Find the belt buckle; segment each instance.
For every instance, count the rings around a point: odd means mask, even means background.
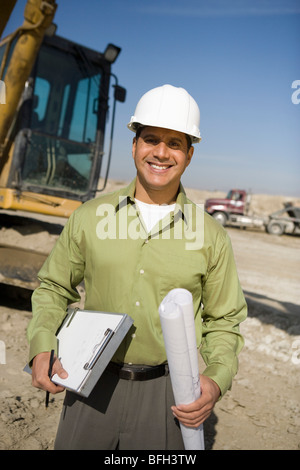
[[[157,366],[133,365],[127,364],[119,365],[111,363],[113,369],[121,379],[130,380],[143,381],[161,377],[169,375],[169,369],[168,364],[161,364]]]

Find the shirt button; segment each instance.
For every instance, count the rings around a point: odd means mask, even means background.
[[[144,270],[142,269],[140,269],[140,274],[144,274]]]
[[[135,305],[138,306],[140,306],[140,302],[138,301],[136,301]]]

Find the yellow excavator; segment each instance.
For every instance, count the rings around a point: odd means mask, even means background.
[[[67,218],[79,205],[95,196],[97,191],[105,189],[110,164],[116,101],[125,102],[126,90],[118,84],[118,79],[111,71],[111,67],[122,49],[110,43],[103,53],[88,48],[56,35],[56,26],[53,21],[57,7],[55,0],[28,0],[25,7],[23,25],[0,42],[0,210],[19,211]],[[110,86],[114,86],[110,141],[106,172],[102,189],[98,187],[104,152],[104,138],[109,106]],[[15,5],[16,0],[1,0],[0,37]],[[9,254],[0,248],[2,279],[15,277],[5,275],[5,264],[9,265]]]

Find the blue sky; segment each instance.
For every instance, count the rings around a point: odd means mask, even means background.
[[[168,83],[186,88],[199,104],[201,115],[200,129],[203,141],[196,145],[193,160],[183,177],[185,186],[201,189],[226,191],[232,187],[240,187],[256,193],[280,194],[290,196],[300,196],[300,104],[292,103],[293,82],[300,79],[300,0],[84,0],[57,0],[58,6],[55,22],[58,26],[57,34],[102,52],[110,41],[123,49],[112,71],[118,76],[119,84],[127,89],[126,103],[117,103],[117,110],[110,177],[122,180],[129,180],[135,176],[135,170],[131,154],[132,133],[126,127],[138,100],[143,93],[154,87]],[[25,0],[19,0],[5,31],[4,36],[22,24]],[[300,88],[296,97],[300,102]]]

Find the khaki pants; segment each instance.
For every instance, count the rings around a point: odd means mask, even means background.
[[[56,438],[55,449],[68,450],[74,449],[107,450],[184,450],[179,424],[175,419],[170,408],[175,403],[171,385],[170,376],[163,376],[156,379],[144,381],[134,381],[120,379],[110,371],[105,371],[97,384],[88,398],[84,398],[67,391]]]

